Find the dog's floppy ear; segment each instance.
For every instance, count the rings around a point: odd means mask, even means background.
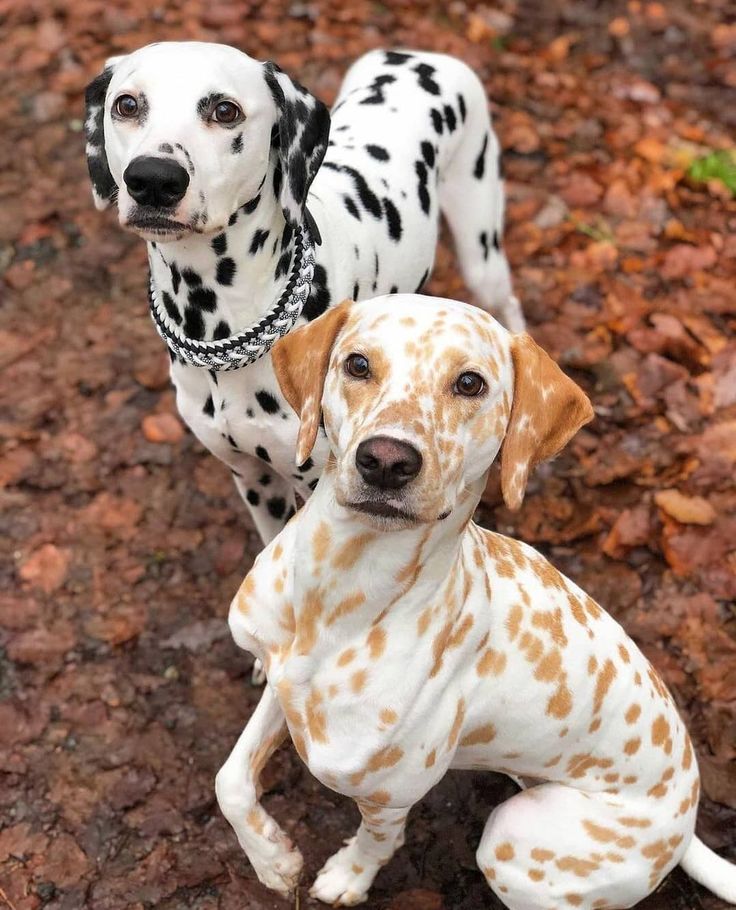
[[[347,300],[327,311],[324,315],[288,334],[277,342],[272,349],[272,363],[282,392],[290,405],[300,418],[300,427],[297,440],[296,465],[302,465],[312,452],[316,439],[321,417],[321,406],[325,379],[333,346],[338,335],[345,324],[352,301]]]
[[[109,169],[105,147],[104,126],[105,105],[107,90],[117,64],[123,57],[115,57],[107,60],[104,70],[90,82],[85,91],[85,118],[84,123],[86,139],[86,153],[88,169],[96,208],[100,210],[107,208],[114,199],[118,188]]]
[[[286,74],[273,62],[268,61],[264,65],[265,79],[279,113],[278,119],[272,132],[272,143],[277,155],[276,173],[274,187],[286,219],[294,227],[302,222],[308,190],[321,165],[328,143],[330,127],[330,116],[328,108],[301,85]]]
[[[582,426],[594,417],[593,409],[586,395],[527,333],[512,336],[511,353],[514,369],[514,391],[511,414],[501,453],[501,487],[505,504],[512,509],[518,509],[522,502],[528,476],[533,467],[556,454]]]

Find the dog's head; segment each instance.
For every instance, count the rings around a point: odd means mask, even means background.
[[[355,304],[346,301],[278,342],[273,351],[274,367],[283,393],[301,419],[296,463],[302,463],[313,448],[322,414],[334,461],[337,501],[383,527],[405,527],[446,517],[453,509],[461,493],[484,477],[500,449],[503,498],[512,509],[520,507],[529,472],[536,464],[558,452],[594,412],[583,392],[527,334],[512,335],[484,311],[459,302],[407,294],[384,297]]]
[[[276,194],[289,224],[300,223],[308,190],[326,151],[330,121],[328,108],[272,63],[261,63],[228,46],[194,42],[151,44],[126,56],[112,58],[87,88],[85,125],[89,171],[97,208],[104,208],[117,199],[120,224],[149,240],[167,241],[196,233],[220,232],[232,214],[263,191]]]

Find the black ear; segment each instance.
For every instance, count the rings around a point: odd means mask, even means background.
[[[118,188],[111,174],[105,149],[104,124],[105,101],[108,87],[114,72],[114,61],[108,61],[105,68],[87,87],[85,93],[85,117],[86,153],[88,169],[92,185],[93,195],[96,208],[100,210],[105,209],[114,200]]]
[[[274,191],[279,198],[284,215],[288,223],[294,226],[302,222],[308,190],[321,165],[327,147],[330,128],[330,116],[328,108],[301,85],[289,77],[275,64],[269,61],[264,64],[265,79],[280,115],[272,133],[272,143],[278,155],[277,168],[274,178]]]

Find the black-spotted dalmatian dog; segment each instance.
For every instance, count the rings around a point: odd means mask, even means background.
[[[458,59],[424,52],[374,51],[359,59],[348,72],[333,112],[272,63],[261,63],[229,46],[194,42],[154,44],[111,61],[87,89],[87,156],[97,208],[117,202],[120,225],[147,240],[153,287],[170,321],[192,340],[225,339],[260,318],[283,292],[292,266],[297,228],[306,224],[317,243],[313,282],[300,321],[311,320],[342,299],[419,290],[431,272],[436,247],[440,209],[450,223],[465,281],[482,306],[515,331],[523,329],[523,316],[512,292],[507,262],[501,248],[504,202],[497,140],[491,126],[485,92],[476,75]],[[313,491],[328,453],[324,436],[298,471],[293,461],[299,420],[281,395],[268,354],[242,370],[216,372],[172,358],[172,376],[182,417],[207,448],[229,466],[264,542],[271,541],[294,511],[295,491],[305,498]]]

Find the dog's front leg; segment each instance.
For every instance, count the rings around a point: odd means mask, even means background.
[[[326,903],[341,906],[353,906],[366,900],[370,888],[380,868],[388,862],[395,852],[404,842],[404,832],[409,808],[393,808],[357,801],[363,820],[356,835],[347,841],[344,847],[329,858],[319,873],[310,891],[310,895]]]
[[[286,736],[287,730],[284,716],[277,698],[267,686],[256,709],[228,758],[216,776],[216,793],[220,808],[235,831],[241,846],[251,863],[260,881],[268,887],[286,896],[296,888],[303,863],[302,856],[273,818],[269,816],[259,802],[258,781],[262,770],[269,758]]]

